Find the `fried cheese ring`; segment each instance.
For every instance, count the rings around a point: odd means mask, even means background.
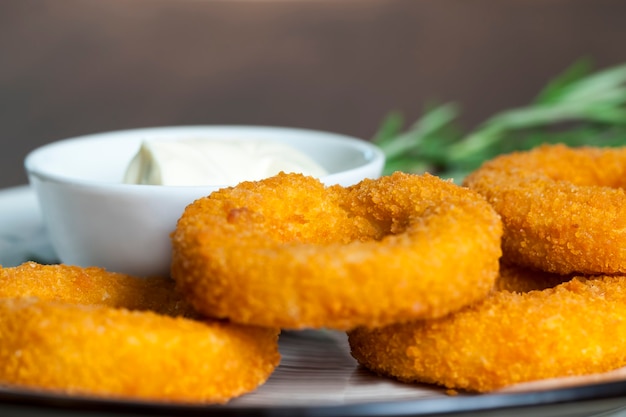
[[[171,402],[222,403],[253,390],[265,381],[277,366],[280,359],[277,342],[279,330],[234,324],[212,320],[190,320],[201,318],[175,289],[173,280],[166,278],[139,278],[94,267],[85,268],[65,265],[44,265],[28,262],[16,267],[0,268],[0,364],[0,384],[9,384],[32,389],[109,398],[129,398]]]
[[[492,207],[476,193],[430,175],[421,176],[399,173],[373,180],[367,179],[351,187],[324,186],[319,180],[301,175],[282,173],[262,181],[248,182],[220,190],[189,205],[180,219],[172,236],[173,252],[172,275],[179,287],[197,310],[211,317],[226,318],[236,322],[291,329],[316,328],[350,329],[360,325],[380,325],[420,318],[441,316],[486,296],[497,278],[500,254],[501,222]]]
[[[604,372],[626,366],[625,346],[620,343],[626,339],[626,276],[604,276],[596,278],[575,278],[553,288],[525,293],[505,291],[496,292],[484,301],[440,319],[418,321],[375,329],[359,328],[349,333],[349,341],[353,355],[360,364],[377,373],[408,382],[420,382],[440,385],[449,389],[479,392],[488,392],[519,383],[551,378],[585,375]]]
[[[569,148],[563,145],[545,145],[526,152],[518,152],[498,157],[488,162],[467,177],[463,184],[485,196],[501,216],[504,225],[503,246],[503,257],[516,264],[562,274],[578,273],[587,275],[614,274],[626,273],[626,194],[623,188],[626,184],[626,148]]]
[[[119,273],[111,272],[98,267],[81,267],[61,264],[44,265],[33,262],[26,262],[19,266],[0,268],[0,298],[35,297],[42,300],[53,300],[76,304],[93,304],[111,307],[121,307],[132,310],[149,310],[168,315],[194,317],[199,316],[188,302],[176,291],[174,281],[169,278],[141,278]]]
[[[222,403],[253,390],[265,381],[277,366],[280,358],[277,348],[278,330],[215,321],[204,322],[161,315],[147,311],[132,311],[93,305],[81,305],[38,300],[33,298],[0,299],[0,384],[58,393],[122,399],[139,399],[162,402],[205,403]]]

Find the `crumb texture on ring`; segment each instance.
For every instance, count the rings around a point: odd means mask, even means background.
[[[20,266],[0,269],[0,368],[0,384],[24,389],[90,397],[184,403],[221,404],[254,390],[264,383],[279,364],[278,329],[234,324],[200,317],[176,291],[172,280],[163,278],[140,278],[109,272],[99,268],[86,268],[64,265],[42,265],[29,262]]]
[[[318,180],[304,175],[282,173],[261,181],[243,183],[216,192],[189,205],[180,219],[172,236],[173,254],[172,275],[181,290],[196,309],[207,316],[225,318],[235,322],[292,329],[317,328],[349,329],[360,325],[377,326],[410,319],[441,316],[485,297],[491,289],[497,276],[500,254],[501,221],[491,206],[479,194],[434,176],[397,173],[377,179],[366,179],[351,187],[325,186]]]
[[[626,272],[626,235],[626,148],[594,148],[590,147],[570,148],[563,145],[544,145],[529,151],[504,155],[487,162],[466,178],[465,185],[485,196],[500,215],[504,224],[503,255],[510,263],[561,274],[622,274]]]
[[[561,145],[545,145],[529,151],[508,154],[490,160],[466,178],[464,185],[483,195],[502,218],[503,228],[501,268],[492,293],[487,297],[445,317],[400,323],[378,328],[360,327],[349,332],[350,350],[359,363],[376,373],[404,381],[436,384],[456,391],[489,392],[520,383],[550,379],[597,375],[626,366],[623,341],[626,336],[626,275],[626,194],[626,148],[571,148]]]

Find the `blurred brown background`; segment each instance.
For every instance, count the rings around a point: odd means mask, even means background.
[[[600,67],[626,62],[626,0],[261,0],[240,1],[178,0],[1,0],[0,11],[0,188],[26,183],[21,162],[27,151],[38,145],[69,136],[124,128],[181,124],[248,124],[281,125],[328,130],[370,138],[389,110],[399,110],[412,120],[418,117],[425,103],[454,100],[463,106],[464,124],[471,126],[499,109],[527,103],[545,82],[578,59],[587,55]]]

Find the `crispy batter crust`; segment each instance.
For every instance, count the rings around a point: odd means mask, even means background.
[[[509,154],[491,160],[466,178],[465,185],[483,194],[501,216],[504,225],[503,246],[503,257],[510,262],[555,273],[608,274],[626,273],[626,205],[626,148],[571,148],[561,145],[545,145],[529,151]]]
[[[19,266],[0,270],[0,383],[33,389],[110,398],[130,398],[169,402],[221,403],[253,390],[265,381],[277,366],[280,359],[277,342],[279,330],[202,319],[175,290],[173,280],[158,278],[137,278],[96,268],[86,268],[64,265],[42,265],[29,262]]]
[[[549,378],[591,374],[612,370],[626,365],[626,359],[621,341],[626,340],[626,277],[605,277],[592,278],[576,278],[550,289],[525,293],[504,291],[497,292],[484,301],[468,307],[445,318],[393,325],[377,329],[359,328],[349,333],[349,340],[353,355],[361,364],[375,372],[409,382],[421,382],[437,384],[452,389],[486,392],[517,383]]]
[[[174,281],[169,278],[140,278],[120,273],[110,272],[98,267],[82,267],[66,265],[44,265],[33,262],[27,262],[19,266],[0,268],[0,298],[34,297],[44,300],[53,300],[76,304],[91,304],[112,307],[121,307],[132,310],[150,310],[167,315],[192,317],[199,316],[188,302],[176,291]]]
[[[188,206],[172,235],[173,251],[172,276],[196,309],[209,316],[230,319],[237,322],[286,328],[332,328],[344,330],[361,325],[381,325],[418,318],[437,317],[485,297],[497,276],[500,254],[501,221],[492,207],[476,193],[430,175],[421,176],[398,173],[376,180],[365,180],[351,187],[324,187],[318,180],[296,174],[281,174],[263,181],[242,183],[234,187],[223,189]]]
[[[151,312],[69,304],[25,298],[0,299],[0,383],[69,394],[116,398],[138,398],[156,401],[177,402],[223,403],[232,398],[253,390],[267,379],[279,362],[277,347],[278,330],[216,322],[203,322],[160,315]]]

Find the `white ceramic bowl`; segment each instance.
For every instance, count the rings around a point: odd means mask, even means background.
[[[29,180],[37,195],[51,242],[61,262],[74,265],[104,267],[111,271],[122,272],[140,276],[164,275],[169,273],[171,257],[170,235],[186,206],[193,201],[229,184],[217,186],[180,186],[134,185],[121,183],[126,169],[144,139],[204,138],[222,139],[233,138],[248,140],[270,139],[286,143],[307,154],[324,167],[329,174],[319,179],[326,184],[352,185],[365,178],[375,178],[381,175],[385,155],[374,145],[361,139],[325,132],[289,128],[242,126],[183,126],[137,129],[89,135],[59,141],[37,148],[26,156],[25,165]]]

